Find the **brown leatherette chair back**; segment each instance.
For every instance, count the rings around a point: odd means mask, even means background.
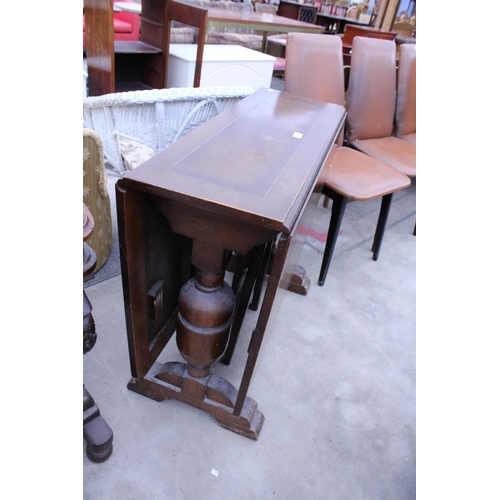
[[[297,33],[289,33],[287,39],[287,55],[288,53],[285,80],[285,91],[298,95],[345,106],[345,98],[342,50],[342,40],[339,36],[333,35],[325,36],[313,34]],[[343,143],[343,131],[339,136],[338,145]],[[314,83],[311,82],[312,74],[315,78]]]
[[[416,176],[416,145],[394,136],[395,109],[396,105],[396,42],[378,39],[357,37],[353,43],[352,63],[350,71],[350,80],[347,95],[347,142],[350,146],[383,162],[411,177]]]
[[[287,38],[287,56],[290,51],[292,55],[287,58],[285,85],[285,91],[295,94],[345,106],[345,98],[343,78],[342,45],[342,41],[340,37],[334,35],[330,36],[314,36],[314,44],[307,43],[310,39],[310,34],[296,33],[290,33]],[[314,85],[311,84],[311,75],[315,75]]]
[[[394,41],[356,37],[353,42],[353,52],[349,86],[347,95],[348,121],[348,141],[352,142],[359,139],[366,139],[386,137],[392,135],[396,103],[396,46]],[[369,73],[361,74],[367,68],[377,68]]]
[[[398,80],[396,114],[395,122],[396,128],[395,132],[396,136],[416,144],[416,44],[402,44],[400,51],[399,59]]]

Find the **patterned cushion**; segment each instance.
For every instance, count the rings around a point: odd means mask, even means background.
[[[120,149],[125,167],[129,170],[132,170],[156,154],[152,148],[142,143],[120,136],[119,138]]]
[[[183,27],[176,27],[171,29],[170,42],[173,43],[194,43],[195,39],[195,29],[191,27],[185,26]]]
[[[239,45],[255,50],[260,51],[262,47],[262,35],[255,34],[235,33],[229,32],[209,31],[207,44],[220,44]]]

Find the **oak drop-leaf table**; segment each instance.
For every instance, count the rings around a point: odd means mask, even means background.
[[[255,400],[247,396],[261,346],[278,291],[284,289],[291,276],[285,271],[296,256],[303,231],[297,231],[320,189],[322,165],[329,151],[333,148],[345,118],[345,109],[339,106],[264,88],[259,90],[196,129],[119,180],[116,188],[123,289],[130,361],[132,376],[127,388],[158,401],[175,399],[208,412],[221,426],[253,439],[258,438],[264,419]],[[224,279],[229,256],[255,254],[272,241],[277,242],[257,321],[249,343],[247,359],[238,388],[214,373],[214,365],[223,357],[232,335],[231,327],[241,305],[238,295]],[[158,363],[157,359],[175,332],[178,349],[187,363],[174,362]]]

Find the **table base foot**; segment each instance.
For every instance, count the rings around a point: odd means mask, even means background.
[[[163,364],[155,362],[145,378],[134,378],[130,380],[127,388],[157,401],[175,399],[207,412],[223,427],[251,439],[257,440],[264,422],[264,415],[258,410],[256,401],[246,396],[239,417],[233,414],[238,392],[233,385],[217,375],[212,374],[199,379],[188,374],[187,365],[183,363],[173,362]]]
[[[212,414],[212,416],[220,426],[239,434],[254,440],[257,440],[260,434],[265,418],[263,414],[257,408],[257,403],[252,399],[247,397],[240,417],[235,417],[232,413],[222,416]]]
[[[310,285],[310,279],[306,276],[306,272],[303,266],[295,265],[288,269],[287,269],[289,280],[287,287],[289,291],[302,295],[307,295]]]

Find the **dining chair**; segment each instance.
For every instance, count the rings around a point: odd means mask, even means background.
[[[343,137],[339,138],[339,147],[332,149],[324,164],[322,175],[324,182],[322,189],[323,194],[333,200],[333,204],[325,249],[318,282],[318,286],[323,286],[327,276],[345,209],[348,201],[362,201],[382,197],[382,203],[372,248],[374,261],[378,259],[383,236],[390,208],[393,193],[410,185],[410,179],[399,171],[367,155],[350,148],[341,146]],[[345,105],[344,77],[341,38],[335,35],[329,36],[299,33],[290,33],[287,40],[285,91],[319,100]]]
[[[416,44],[403,44],[400,49],[398,75],[395,126],[395,135],[416,145]]]
[[[411,22],[405,21],[407,22],[396,22],[392,25],[391,30],[392,31],[396,32],[401,35],[408,37],[411,37],[415,35],[415,26],[410,23]]]
[[[180,2],[172,1],[167,4],[167,17],[170,22],[167,27],[167,42],[166,46],[167,54],[170,43],[170,38],[171,22],[175,21],[198,28],[197,39],[197,48],[193,87],[200,87],[203,55],[207,29],[207,20],[208,10],[206,9]],[[167,77],[168,75],[168,66],[167,68]]]
[[[370,38],[356,37],[353,41],[353,45],[349,85],[347,95],[347,105],[348,115],[346,137],[348,145],[390,166],[411,177],[416,177],[416,145],[393,135],[396,105],[396,45],[394,41]]]
[[[358,11],[358,6],[351,6],[353,7],[349,7],[346,13],[346,18],[356,18]]]
[[[383,31],[380,29],[367,26],[348,24],[346,24],[342,38],[343,57],[345,80],[345,88],[347,89],[349,83],[349,79],[353,41],[357,37],[362,37],[382,39],[387,40],[395,40],[398,33],[391,31]]]

